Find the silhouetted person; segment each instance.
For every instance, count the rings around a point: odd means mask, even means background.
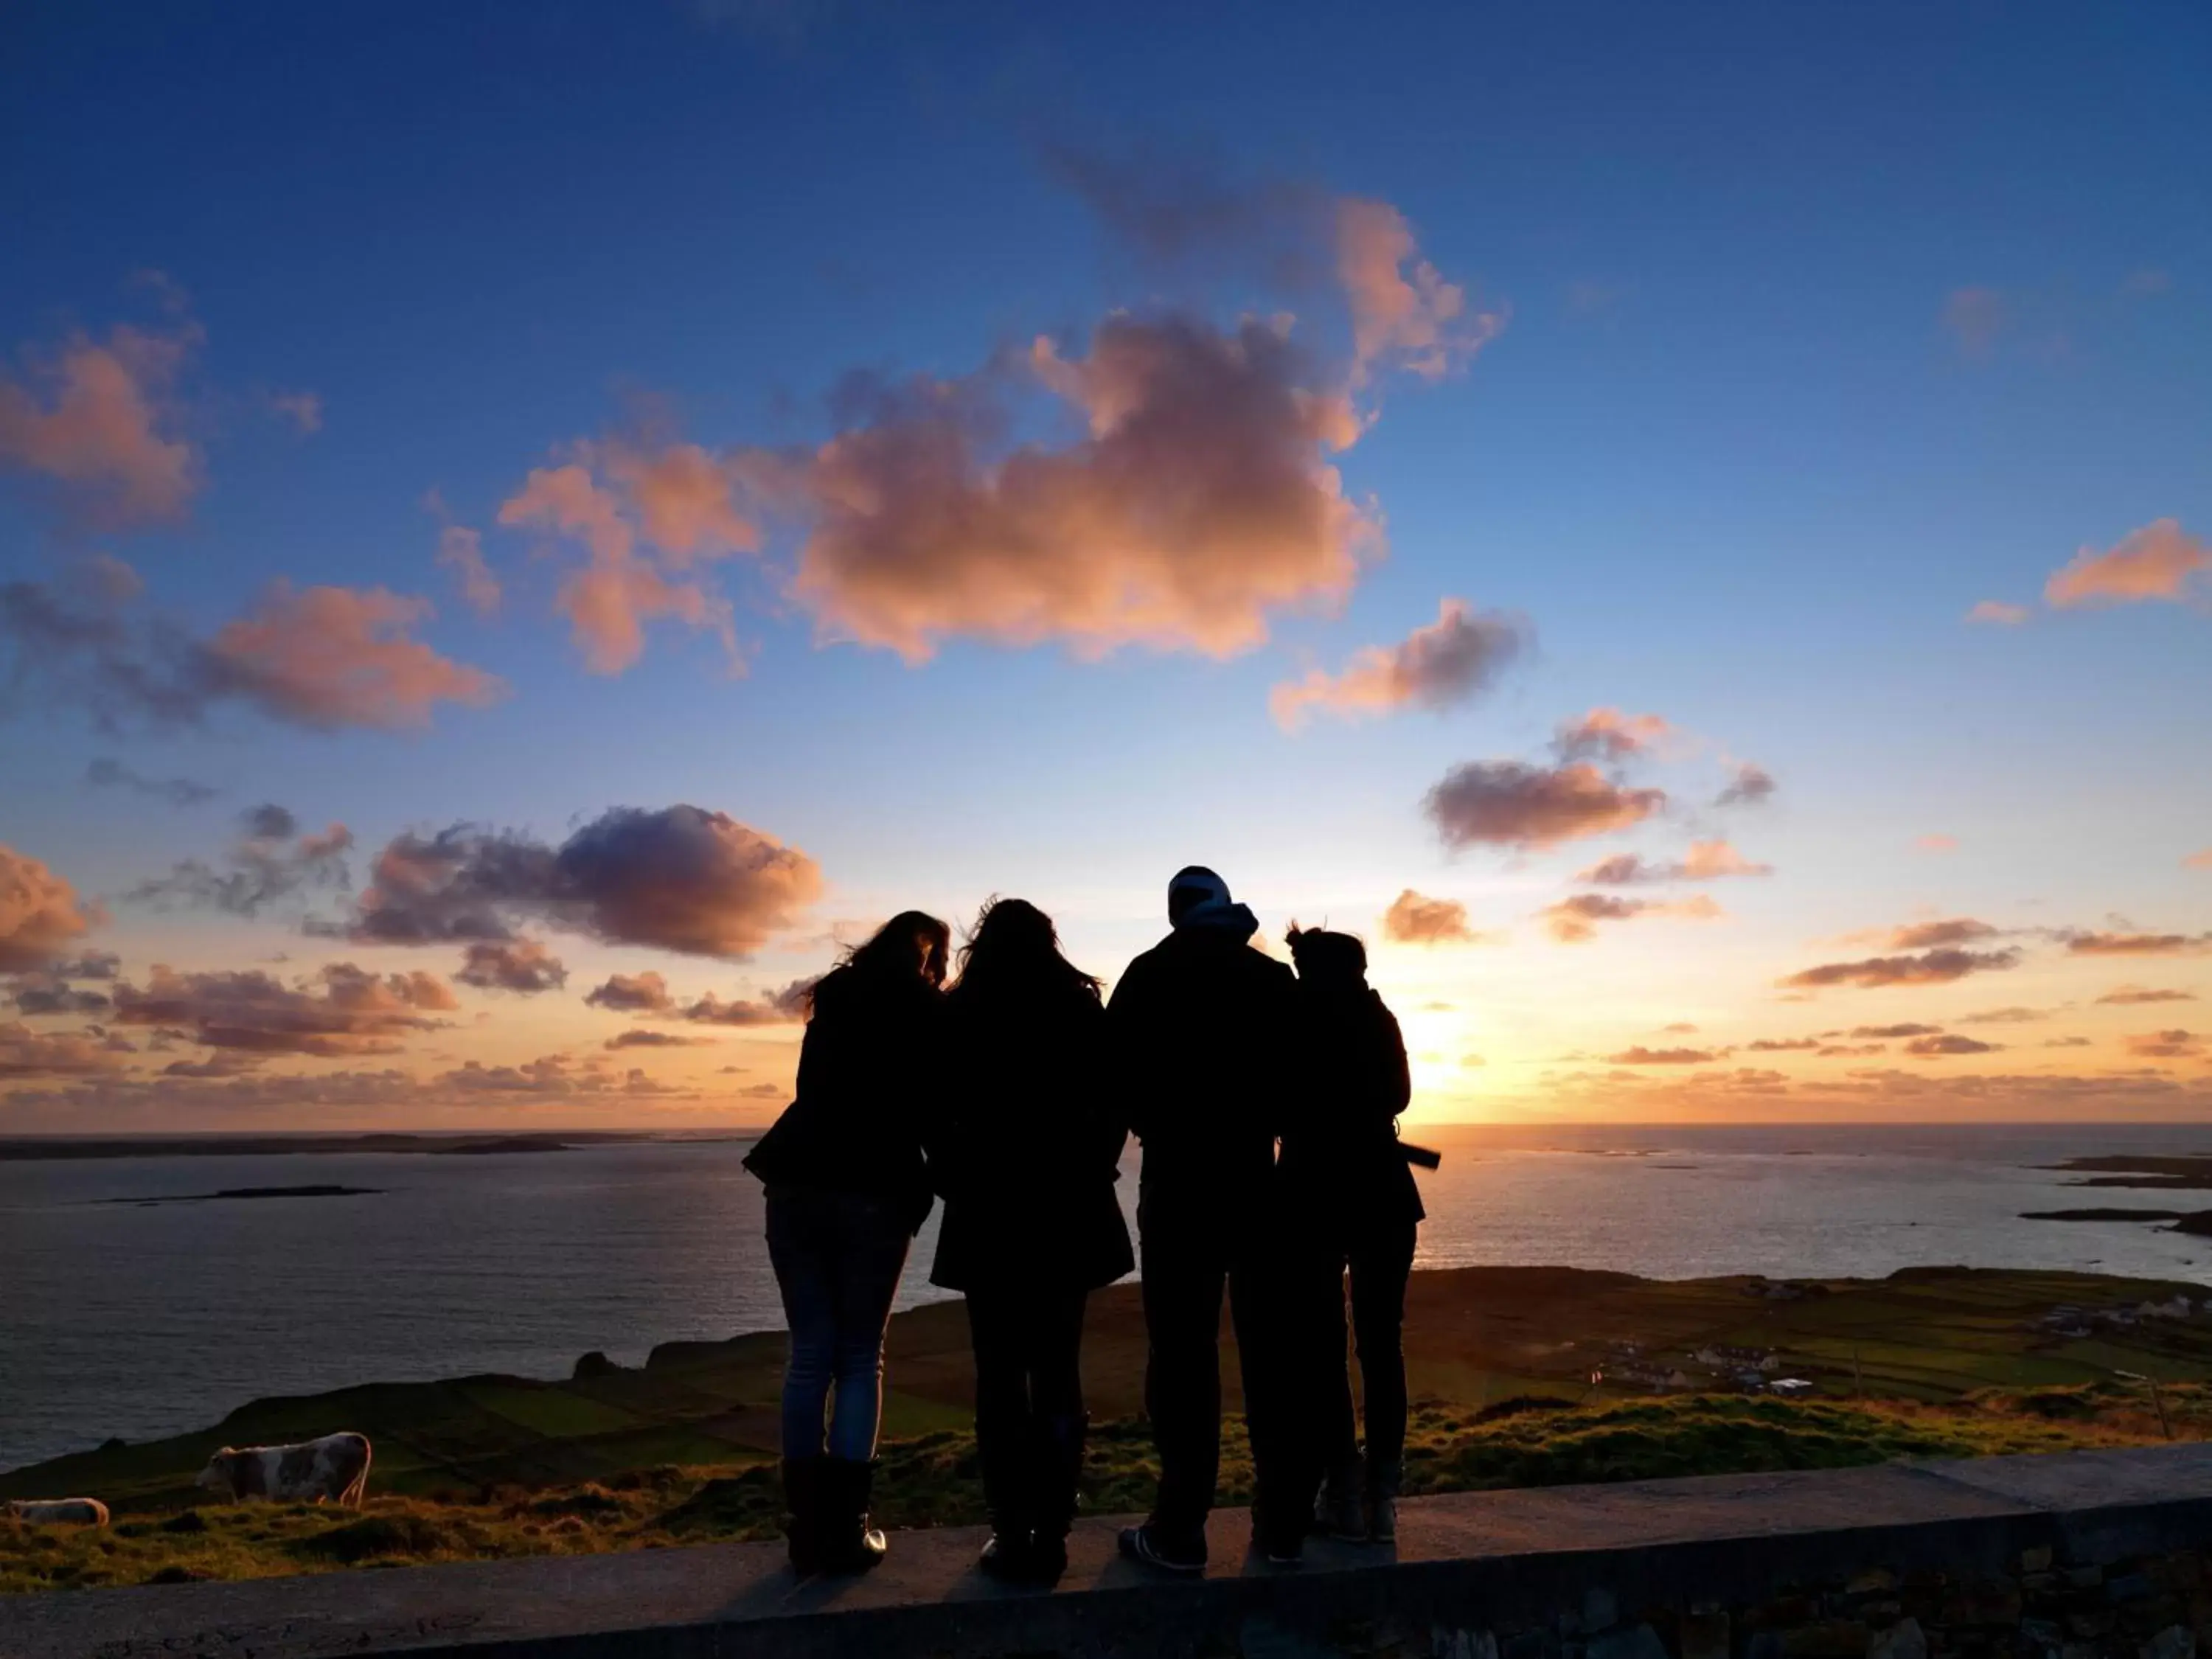
[[[949,1037],[945,1113],[930,1142],[931,1170],[946,1201],[932,1282],[965,1292],[975,1366],[977,1454],[994,1534],[981,1561],[984,1571],[1008,1579],[1054,1582],[1065,1570],[1087,1426],[1079,1361],[1087,1293],[1121,1277],[1135,1265],[1115,1186],[1126,1132],[1106,1070],[1106,1018],[1097,980],[1065,960],[1050,917],[1019,898],[987,902],[961,955],[960,979],[947,998]]]
[[[1172,933],[1129,964],[1109,1005],[1119,1080],[1130,1123],[1144,1146],[1139,1212],[1148,1348],[1146,1395],[1162,1469],[1156,1504],[1147,1522],[1121,1534],[1123,1553],[1161,1568],[1197,1572],[1206,1565],[1205,1523],[1214,1498],[1218,1465],[1221,1401],[1218,1334],[1225,1285],[1242,1359],[1247,1414],[1265,1482],[1264,1324],[1254,1273],[1273,1162],[1277,1112],[1296,990],[1290,969],[1249,945],[1258,924],[1212,871],[1191,866],[1172,878],[1167,899]]]
[[[951,932],[945,922],[916,911],[895,916],[813,988],[793,1101],[744,1162],[766,1185],[766,1237],[790,1333],[781,1404],[781,1436],[792,1565],[801,1572],[857,1571],[879,1561],[887,1546],[868,1516],[879,1419],[885,1329],[911,1241],[933,1203],[922,1144],[933,1100],[941,1081],[945,979]]]
[[[1423,1207],[1413,1174],[1397,1141],[1395,1121],[1410,1099],[1410,1078],[1402,1036],[1395,1017],[1366,982],[1364,946],[1352,934],[1291,927],[1288,939],[1298,976],[1291,1109],[1284,1123],[1278,1174],[1285,1271],[1304,1278],[1313,1299],[1293,1316],[1299,1355],[1292,1363],[1304,1479],[1323,1482],[1314,1512],[1317,1525],[1341,1538],[1394,1540],[1407,1425],[1407,1396],[1401,1340],[1405,1298]],[[1367,1449],[1363,1469],[1346,1358],[1345,1315],[1347,1273],[1353,1334],[1363,1384]]]

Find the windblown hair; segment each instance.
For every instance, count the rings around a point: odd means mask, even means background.
[[[919,978],[933,989],[942,989],[950,963],[951,929],[945,921],[920,911],[908,910],[891,917],[865,942],[848,949],[836,973],[850,973],[867,979],[916,973],[915,945],[925,941],[928,948],[919,966]],[[822,981],[806,992],[810,1010]]]
[[[1301,981],[1323,988],[1364,987],[1367,962],[1364,943],[1357,935],[1317,928],[1301,929],[1294,921],[1285,936]]]
[[[1103,981],[1073,965],[1062,955],[1055,927],[1050,917],[1026,900],[994,897],[984,902],[959,951],[960,973],[956,990],[996,990],[1025,986],[1060,990],[1078,989],[1097,1000]]]

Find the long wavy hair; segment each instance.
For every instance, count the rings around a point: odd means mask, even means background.
[[[835,973],[849,973],[864,979],[895,979],[902,975],[915,975],[932,989],[943,989],[950,963],[951,931],[946,921],[917,910],[908,910],[890,918],[864,942],[848,949]],[[810,1013],[822,980],[805,993]],[[917,946],[922,947],[917,963]]]
[[[1053,919],[1024,899],[993,897],[983,903],[959,951],[959,975],[955,994],[1033,988],[1079,992],[1097,1000],[1102,989],[1102,980],[1076,967],[1064,957]]]

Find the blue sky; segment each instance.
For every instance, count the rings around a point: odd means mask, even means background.
[[[203,638],[252,611],[271,580],[425,598],[408,636],[507,685],[489,708],[441,701],[424,729],[319,728],[232,701],[185,728],[99,731],[58,681],[22,677],[0,728],[0,842],[107,910],[69,945],[113,951],[137,991],[151,973],[450,970],[453,952],[303,939],[297,903],[246,919],[122,898],[181,858],[225,859],[239,808],[264,799],[352,831],[354,888],[394,834],[472,820],[558,841],[609,807],[696,804],[815,860],[823,890],[760,942],[703,959],[574,918],[508,918],[562,950],[568,981],[544,994],[462,994],[438,1023],[164,1080],[164,1066],[224,1059],[220,1042],[90,1058],[68,1017],[24,1015],[0,1127],[386,1121],[401,1105],[333,1106],[314,1080],[370,1066],[430,1081],[454,1066],[563,1056],[560,1085],[495,1109],[548,1120],[763,1117],[787,1079],[794,1029],[735,1029],[711,1048],[608,1056],[618,1021],[580,998],[610,972],[662,971],[682,995],[769,989],[829,960],[830,938],[912,902],[964,914],[994,890],[1045,902],[1085,963],[1109,975],[1154,934],[1164,875],[1191,857],[1215,862],[1270,926],[1324,916],[1377,945],[1376,981],[1418,1023],[1429,1115],[2200,1114],[2212,1101],[2201,1053],[2148,1055],[2133,1039],[2212,1021],[2185,1001],[2124,1015],[2094,1001],[2122,980],[2207,996],[2212,874],[2182,861],[2212,843],[2206,571],[2130,604],[2042,605],[2052,572],[2168,520],[2185,561],[2212,521],[2212,143],[2197,112],[2212,26],[2201,7],[1898,7],[1032,8],[732,0],[732,4],[18,9],[0,54],[0,200],[21,236],[0,266],[9,386],[49,411],[58,352],[127,324],[176,343],[182,366],[150,392],[158,432],[192,453],[194,484],[175,512],[125,523],[0,422],[0,579],[52,587],[100,555],[128,562],[155,611]],[[1097,158],[1163,198],[1388,203],[1438,274],[1504,326],[1435,378],[1384,362],[1352,393],[1367,428],[1327,463],[1388,538],[1346,591],[1254,610],[1267,641],[1234,654],[1130,645],[1090,661],[1056,635],[1015,647],[951,625],[929,662],[830,639],[790,586],[809,528],[741,500],[766,543],[713,566],[745,672],[733,677],[710,633],[660,619],[625,672],[587,672],[552,604],[575,546],[496,520],[531,474],[593,442],[697,443],[718,457],[804,454],[852,427],[847,377],[1001,374],[1042,335],[1079,359],[1108,315],[1295,316],[1316,388],[1349,385],[1349,295],[1322,270],[1293,283],[1220,222],[1200,258],[1149,258],[1070,184],[1066,155]],[[1422,797],[1461,762],[1546,758],[1554,726],[1600,706],[1661,714],[1680,734],[1613,779],[1668,789],[1674,806],[1625,832],[1445,848]],[[1269,688],[1432,623],[1445,597],[1527,618],[1534,642],[1479,690],[1289,734],[1269,718]],[[1717,837],[1775,873],[1711,884],[1723,920],[1646,913],[1565,944],[1536,916],[1601,856]],[[2017,962],[1940,985],[1822,991],[1817,1010],[1777,1004],[1778,980],[1925,916],[1976,918]],[[2050,1028],[1987,1053],[1752,1060],[1747,1042],[1882,1017],[1935,1024],[2018,998]],[[1387,940],[1380,916],[1401,889],[1460,902],[1494,945]],[[496,615],[474,615],[441,564],[433,489],[506,586]],[[96,756],[224,792],[188,811],[82,782]],[[1061,449],[1080,432],[1026,381],[1010,437]],[[1605,1061],[1678,1023],[1705,1060],[1647,1070]],[[2180,949],[2112,957],[2073,950],[2064,928],[2180,938]],[[1705,805],[1741,760],[1779,780],[1758,807]],[[640,1054],[662,1095],[617,1099],[605,1080]],[[2018,626],[1967,624],[1981,600],[2027,607]],[[274,404],[313,395],[313,431]]]

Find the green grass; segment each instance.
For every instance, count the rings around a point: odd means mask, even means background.
[[[125,1514],[110,1529],[31,1528],[0,1520],[0,1592],[264,1577],[396,1565],[649,1548],[776,1536],[781,1502],[773,1467],[662,1465],[534,1489],[506,1486],[454,1500],[383,1495],[357,1511],[294,1504],[213,1506]],[[1408,1440],[1407,1491],[1420,1493],[1875,1463],[1903,1457],[1962,1456],[2141,1443],[2162,1437],[2147,1399],[2129,1388],[2102,1384],[2054,1389],[1986,1392],[1945,1405],[1802,1401],[1721,1395],[1573,1404],[1558,1396],[1520,1395],[1480,1407],[1425,1400],[1414,1408]],[[884,1524],[900,1528],[978,1523],[984,1518],[972,1435],[941,1431],[885,1443],[876,1510]],[[1148,1426],[1125,1418],[1095,1429],[1084,1484],[1085,1510],[1099,1515],[1139,1511],[1150,1502],[1155,1471]],[[2185,1384],[2164,1396],[2174,1433],[2192,1439],[2212,1434],[2212,1389]],[[1252,1468],[1240,1423],[1231,1419],[1224,1439],[1220,1496],[1225,1504],[1249,1503]]]

